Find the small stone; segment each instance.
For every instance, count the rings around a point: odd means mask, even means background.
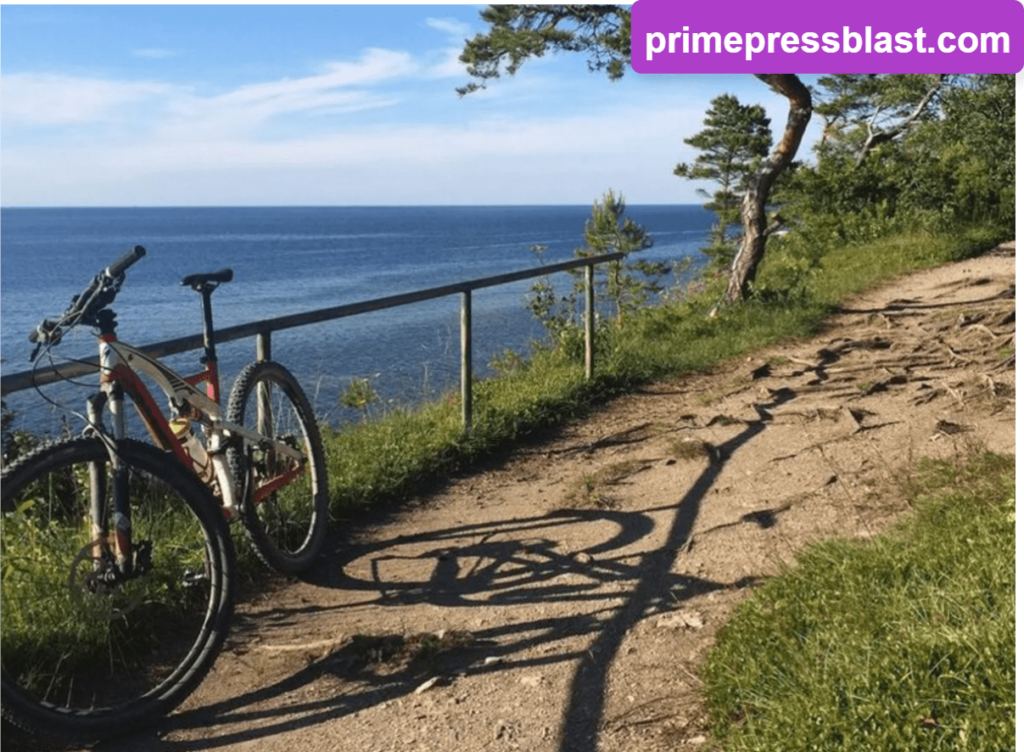
[[[664,616],[657,622],[657,626],[661,628],[684,628],[699,629],[704,626],[703,618],[700,613],[692,610],[680,610]]]
[[[420,694],[429,690],[441,682],[442,677],[438,676],[435,676],[423,683],[414,690],[414,694]]]

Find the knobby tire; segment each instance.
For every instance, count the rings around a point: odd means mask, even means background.
[[[129,469],[134,560],[143,573],[120,583],[99,579],[111,565],[94,540],[90,517],[90,472],[100,479],[109,506],[112,484],[108,451],[99,438],[78,438],[42,446],[2,470],[2,547],[2,620],[0,626],[2,713],[4,720],[42,738],[78,744],[130,733],[152,725],[180,704],[198,685],[210,669],[228,633],[233,609],[234,550],[221,507],[203,484],[168,453],[135,440],[124,441],[119,455]]]
[[[227,420],[254,430],[274,441],[281,441],[300,449],[304,457],[304,466],[300,476],[261,499],[255,500],[260,488],[295,467],[286,457],[276,455],[269,446],[251,446],[245,451],[236,446],[229,449],[228,457],[234,480],[243,491],[242,522],[257,554],[266,565],[279,572],[291,575],[300,573],[312,566],[323,545],[329,526],[327,475],[324,451],[317,422],[309,402],[295,377],[281,365],[270,361],[253,362],[241,372],[234,384],[228,401]]]

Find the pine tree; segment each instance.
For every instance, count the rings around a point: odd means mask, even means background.
[[[620,326],[625,317],[648,304],[651,296],[664,290],[659,281],[671,270],[667,263],[637,259],[637,254],[653,246],[653,239],[645,227],[625,216],[626,205],[623,197],[610,190],[593,203],[591,217],[585,222],[583,236],[587,246],[575,249],[574,256],[580,258],[622,253],[624,258],[597,266],[595,285],[595,301],[597,309],[609,311],[611,321]],[[532,313],[545,327],[553,344],[559,347],[582,345],[581,315],[579,311],[584,290],[583,271],[576,269],[569,272],[575,280],[567,294],[559,295],[550,278],[542,278],[533,284],[527,306]],[[529,249],[543,265],[547,246],[535,245]]]
[[[673,172],[686,180],[713,180],[719,186],[705,207],[718,215],[718,222],[712,230],[710,246],[701,249],[719,269],[727,267],[735,253],[737,238],[730,237],[728,228],[739,224],[742,197],[750,178],[767,155],[772,143],[770,124],[763,107],[759,105],[742,105],[735,95],[724,94],[713,99],[703,121],[704,130],[683,140],[687,144],[701,151],[692,164],[679,163]]]
[[[639,260],[631,255],[653,247],[653,240],[645,228],[625,216],[625,202],[623,196],[608,190],[599,201],[594,201],[591,218],[585,224],[583,235],[588,247],[575,250],[578,257],[616,253],[626,254],[626,258],[604,265],[605,273],[604,284],[598,287],[598,299],[602,298],[612,305],[616,322],[621,323],[626,314],[643,306],[651,295],[662,290],[657,280],[669,271],[664,263]]]

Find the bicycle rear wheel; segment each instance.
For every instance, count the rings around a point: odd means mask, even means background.
[[[319,553],[329,526],[327,476],[323,446],[315,417],[306,397],[294,376],[281,365],[267,360],[248,365],[234,383],[228,403],[227,420],[253,430],[270,440],[260,445],[249,444],[244,452],[230,447],[228,457],[235,481],[243,491],[242,522],[257,554],[269,567],[286,574],[297,574],[309,568]],[[302,453],[302,461],[297,461],[273,449],[270,441],[283,443]]]
[[[133,559],[137,575],[121,580],[114,574],[110,542],[93,533],[91,521],[91,488],[109,511],[113,483],[108,452],[100,438],[66,440],[39,448],[3,470],[0,500],[0,567],[2,574],[0,637],[2,712],[4,719],[34,734],[63,741],[84,742],[133,732],[160,719],[189,695],[208,672],[228,632],[233,608],[234,549],[222,511],[207,489],[170,455],[144,443],[127,440],[119,454],[129,470]]]

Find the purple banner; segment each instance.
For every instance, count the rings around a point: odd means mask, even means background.
[[[772,6],[746,0],[717,3],[679,2],[675,0],[638,0],[631,6],[631,65],[638,73],[763,73],[769,71],[799,73],[1018,73],[1024,66],[1024,5],[1018,0],[982,0],[961,4],[865,0],[854,3],[829,4],[805,0]]]

